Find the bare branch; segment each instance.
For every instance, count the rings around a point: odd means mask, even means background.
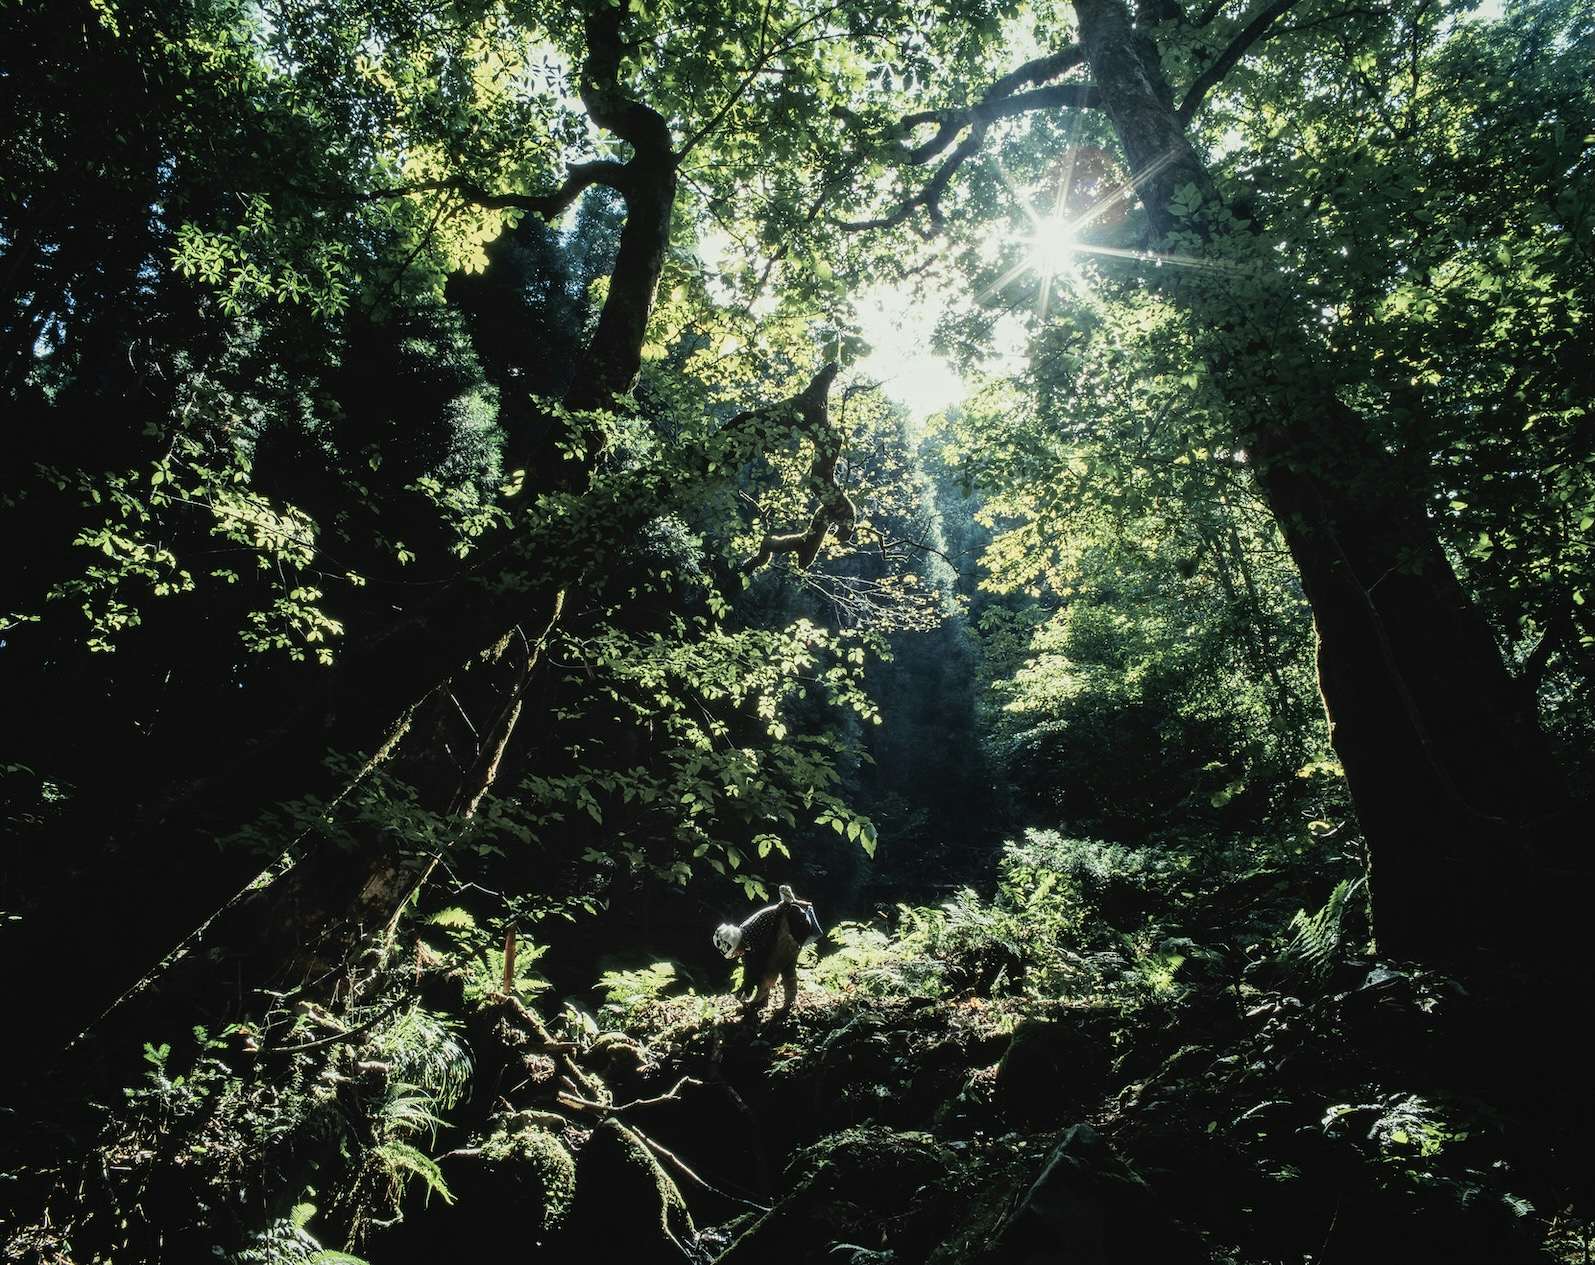
[[[769,1207],[719,1189],[708,1182],[688,1166],[676,1155],[648,1136],[633,1128],[630,1132],[657,1156],[671,1164],[675,1169],[701,1188],[723,1199],[734,1202],[763,1213],[772,1211]]]
[[[293,1045],[263,1049],[262,1054],[295,1054],[351,1040],[368,1032],[394,1012],[400,1005],[409,1000],[408,995],[402,995],[373,1017],[352,1028],[338,1031],[331,1036]]]
[[[1181,124],[1188,124],[1205,97],[1229,72],[1253,46],[1269,36],[1274,23],[1294,6],[1299,0],[1274,0],[1239,32],[1213,63],[1193,82],[1177,112]]]
[[[489,209],[520,209],[550,220],[562,213],[587,189],[596,184],[623,191],[625,187],[625,167],[620,163],[608,159],[573,165],[559,189],[543,194],[495,193],[466,178],[458,177],[421,181],[414,184],[372,191],[362,195],[361,201],[393,199],[431,192],[451,192],[476,205]]]
[[[494,999],[509,1012],[536,1040],[540,1051],[556,1052],[569,1044],[554,1041],[542,1019],[512,994],[503,994]],[[589,1102],[601,1102],[602,1090],[576,1063],[569,1053],[561,1052],[557,1061],[562,1066],[565,1080],[571,1085],[570,1093]]]
[[[878,549],[883,560],[891,561],[896,550],[906,549],[938,557],[956,570],[961,559],[968,556],[970,551],[965,551],[955,557],[944,550],[925,541],[907,537],[887,537],[879,528],[869,525],[861,529],[870,531],[876,537]]]

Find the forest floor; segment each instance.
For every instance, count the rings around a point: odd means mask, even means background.
[[[1472,1059],[1445,1061],[1446,1025],[1471,1023],[1466,993],[1442,977],[1360,959],[1341,963],[1335,980],[1314,999],[1255,989],[1198,990],[1131,1015],[1108,1001],[887,998],[808,991],[788,1018],[740,1024],[727,1005],[710,1017],[697,997],[651,1002],[630,1017],[630,1030],[646,1053],[639,1098],[691,1077],[700,1081],[634,1119],[716,1191],[681,1183],[700,1218],[699,1258],[738,1262],[1180,1261],[1294,1262],[1582,1260],[1588,1227],[1555,1214],[1570,1194],[1561,1162],[1538,1148],[1547,1136],[1530,1100],[1504,1107],[1465,1090]],[[738,1198],[768,1206],[766,1213],[737,1205]]]
[[[270,1025],[194,1034],[193,1050],[147,1045],[143,1081],[71,1118],[15,1115],[6,1140],[6,1262],[221,1259],[239,1265],[434,1262],[445,1255],[513,1252],[524,1259],[792,1265],[1210,1262],[1214,1265],[1588,1261],[1592,1235],[1591,1098],[1575,1007],[1548,1004],[1543,991],[1469,988],[1446,975],[1361,952],[1343,886],[1291,936],[1234,954],[1211,925],[1204,945],[1171,927],[1133,930],[1123,875],[1136,872],[1144,905],[1169,913],[1156,868],[1122,849],[1036,836],[1027,850],[1010,847],[999,892],[832,929],[823,955],[808,957],[794,1010],[748,1020],[734,996],[693,991],[667,964],[605,975],[608,1001],[594,1011],[504,993],[485,977],[411,949],[380,969],[360,1009],[336,1015],[300,1005]],[[1163,875],[1203,905],[1235,885],[1215,871]],[[1279,927],[1276,905],[1247,888],[1232,908]]]

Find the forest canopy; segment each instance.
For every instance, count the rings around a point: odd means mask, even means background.
[[[0,726],[0,928],[12,962],[5,1008],[30,1036],[8,1050],[6,1183],[17,1197],[20,1260],[158,1259],[168,1240],[238,1260],[309,1260],[323,1241],[361,1252],[447,1184],[434,1142],[540,1172],[550,1244],[593,1195],[580,1165],[690,1164],[630,1124],[593,1050],[612,1037],[692,1046],[658,999],[713,993],[712,924],[792,883],[844,922],[813,968],[814,986],[858,1006],[1005,997],[1112,1009],[1119,1052],[1155,1049],[1153,1012],[1227,994],[1245,1017],[1393,964],[1482,1000],[1548,995],[1579,954],[1595,732],[1595,343],[1595,11],[1587,1],[941,0],[364,0],[11,0],[0,17],[0,377],[11,451],[1,467]],[[195,1215],[154,1134],[266,1156],[211,1178],[250,1209]],[[71,1175],[92,1150],[125,1157],[167,1205],[128,1220],[132,1184],[74,1202]],[[338,1143],[306,1105],[322,1058],[360,1061]],[[1205,1228],[1206,1259],[1287,1259],[1262,1239]],[[1563,1225],[1589,1226],[1587,1196],[1552,1183]],[[483,1078],[530,1058],[528,1099]],[[666,1212],[664,1235],[695,1261],[712,1253]],[[575,1002],[603,979],[611,1002],[597,1021]],[[993,1022],[1005,1040],[1037,1016],[1018,1009]]]

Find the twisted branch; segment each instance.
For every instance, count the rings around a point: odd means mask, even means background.
[[[1256,15],[1234,38],[1218,57],[1193,83],[1187,92],[1177,112],[1181,124],[1188,124],[1205,97],[1228,73],[1254,45],[1268,37],[1275,22],[1295,5],[1299,0],[1275,0]]]
[[[557,217],[591,186],[600,185],[624,192],[626,171],[624,164],[610,160],[598,160],[572,166],[559,189],[544,194],[496,193],[465,177],[440,178],[368,192],[360,197],[365,201],[400,198],[428,192],[451,192],[484,209],[519,209],[535,214],[548,221]]]
[[[857,512],[854,503],[837,480],[836,473],[842,450],[842,438],[831,424],[828,411],[829,390],[839,370],[837,362],[827,363],[801,393],[774,405],[738,414],[727,423],[727,431],[739,430],[757,421],[774,420],[784,421],[806,434],[815,450],[808,477],[809,487],[819,502],[805,527],[785,533],[766,533],[758,551],[741,565],[740,572],[747,576],[770,562],[776,554],[792,553],[802,569],[812,565],[833,529],[839,542],[850,543],[855,535]]]

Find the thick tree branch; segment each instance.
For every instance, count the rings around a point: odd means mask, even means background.
[[[620,85],[620,64],[626,45],[621,36],[621,27],[630,10],[623,4],[606,5],[600,1],[587,10],[584,22],[587,50],[580,77],[579,94],[585,108],[595,123],[631,145],[637,153],[670,151],[671,141],[668,124],[658,112],[627,95]]]
[[[1205,97],[1218,84],[1252,47],[1269,36],[1275,22],[1297,4],[1299,0],[1273,0],[1239,32],[1213,63],[1195,80],[1186,94],[1177,112],[1181,124],[1188,124]]]
[[[1080,64],[1084,53],[1079,45],[1072,45],[1065,49],[1027,62],[993,82],[973,106],[924,111],[905,116],[890,131],[893,138],[906,138],[920,127],[933,123],[942,125],[938,136],[911,151],[909,161],[921,164],[948,147],[964,127],[1007,114],[1024,112],[1022,108],[993,113],[996,108],[1027,84],[1044,84]],[[1073,84],[1064,86],[1076,91],[1087,89],[1090,85]],[[1045,103],[1039,102],[1029,108],[1042,108]]]
[[[926,111],[904,117],[894,130],[904,134],[933,123],[939,125],[937,135],[908,152],[907,162],[921,166],[946,148],[964,128],[1037,110],[1061,107],[1094,108],[1100,106],[1100,95],[1094,85],[1083,83],[1067,83],[1048,86],[1017,94],[985,99],[973,107]]]
[[[1043,84],[1083,63],[1084,51],[1081,45],[1075,44],[1052,53],[1043,55],[1023,64],[994,81],[982,98],[986,99],[1008,94],[1027,84]]]
[[[997,120],[1039,110],[1064,107],[1100,108],[1102,98],[1094,85],[1080,82],[1053,84],[1047,83],[1082,63],[1084,51],[1076,44],[1057,52],[1033,59],[994,81],[973,106],[919,112],[905,116],[890,130],[889,137],[901,141],[925,126],[936,125],[934,136],[905,152],[903,158],[907,165],[921,166],[942,155],[946,155],[924,186],[904,199],[886,215],[862,221],[840,221],[838,226],[850,232],[896,227],[924,208],[934,230],[944,221],[939,202],[955,174],[980,148],[990,125]],[[1046,85],[1024,93],[1018,90],[1030,84]]]
[[[620,34],[627,6],[599,3],[588,10],[585,20],[588,52],[582,68],[580,94],[588,113],[596,123],[632,146],[633,154],[624,165],[621,191],[626,200],[627,212],[608,293],[586,355],[566,395],[565,406],[577,411],[608,408],[616,397],[629,390],[639,370],[647,323],[667,249],[678,174],[669,126],[660,113],[627,95],[620,84],[620,61],[625,46]]]
[[[1183,23],[1187,20],[1181,0],[1137,0],[1135,8],[1137,26],[1146,29],[1165,23]]]
[[[921,189],[901,202],[885,216],[863,221],[842,221],[838,226],[847,231],[860,231],[891,228],[906,221],[917,209],[924,208],[933,226],[938,228],[944,219],[940,209],[940,200],[952,178],[963,164],[978,151],[984,140],[986,124],[976,124],[968,133],[953,152],[947,157]]]

